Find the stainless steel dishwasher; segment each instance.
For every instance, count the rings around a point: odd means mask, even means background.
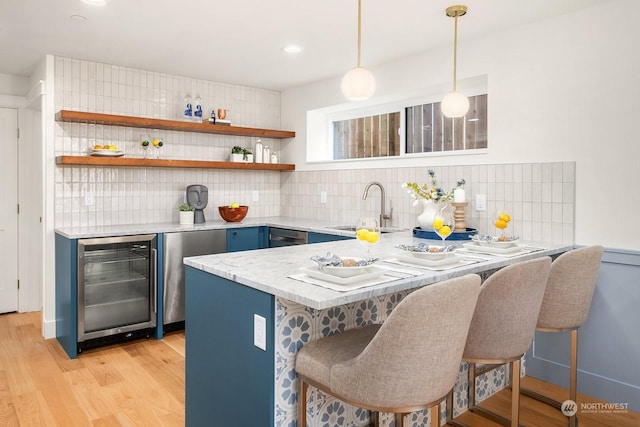
[[[277,247],[298,245],[302,245],[307,244],[308,238],[307,232],[295,230],[270,227],[269,230],[269,248]]]
[[[222,253],[226,251],[226,230],[200,230],[196,231],[164,233],[163,264],[163,322],[164,330],[182,327],[185,317],[185,270],[183,262],[184,257]]]

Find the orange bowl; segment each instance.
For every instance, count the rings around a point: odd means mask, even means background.
[[[236,208],[232,208],[228,206],[218,206],[219,213],[221,218],[228,222],[237,222],[242,221],[245,217],[248,211],[249,206],[240,206]]]

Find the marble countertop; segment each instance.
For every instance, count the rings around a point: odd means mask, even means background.
[[[184,225],[177,223],[158,223],[127,225],[94,226],[80,227],[62,227],[54,229],[56,233],[71,239],[118,236],[157,233],[184,232],[202,230],[223,229],[261,226],[278,227],[304,231],[331,234],[345,236],[353,236],[353,232],[329,228],[332,226],[349,225],[344,223],[334,224],[323,221],[278,216],[274,217],[246,218],[240,222],[226,222],[222,220],[208,221],[204,224]]]
[[[520,261],[547,255],[553,255],[572,249],[570,245],[553,244],[534,242],[522,242],[529,245],[545,249],[509,258],[499,256],[481,255],[488,260],[443,271],[420,269],[419,275],[345,292],[337,291],[287,277],[305,268],[315,265],[310,259],[313,255],[323,255],[330,251],[344,257],[363,257],[367,254],[361,243],[354,239],[324,243],[219,254],[185,258],[184,264],[195,268],[264,292],[296,302],[315,309],[325,309],[399,291],[415,288],[470,273],[479,273],[508,265]],[[371,255],[378,257],[382,260],[391,258],[396,251],[395,244],[425,242],[425,239],[415,239],[410,231],[395,233],[383,234],[378,244],[373,247]]]

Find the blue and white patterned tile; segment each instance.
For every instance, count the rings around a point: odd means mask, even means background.
[[[347,331],[347,309],[343,306],[339,306],[319,311],[318,322],[318,330],[321,337],[325,337]]]
[[[361,327],[380,322],[381,316],[380,312],[381,312],[380,308],[376,299],[370,299],[356,303],[355,308],[355,327]]]
[[[407,294],[407,292],[397,292],[399,293],[394,293],[382,296],[381,299],[381,305],[380,305],[383,309],[385,320],[391,312],[397,305]]]
[[[350,419],[354,421],[351,425],[358,427],[364,426],[368,426],[371,415],[372,416],[370,411],[350,405],[348,407],[350,411]]]
[[[295,371],[295,357],[299,349],[308,342],[358,327],[374,323],[382,323],[397,304],[406,296],[407,292],[401,292],[324,310],[315,310],[281,298],[276,298],[275,369],[276,399],[275,403],[276,427],[293,427],[297,422],[297,409],[298,381]],[[307,427],[321,427],[338,425],[358,427],[368,425],[370,415],[369,411],[346,404],[310,386],[307,398]],[[501,367],[478,378],[476,385],[477,400],[480,401],[500,390],[508,383],[505,368]],[[460,367],[454,390],[454,414],[458,415],[466,410],[468,403],[468,365],[464,362]],[[429,410],[408,414],[407,419],[412,427],[428,426]],[[380,418],[380,427],[394,427],[394,414],[381,413]],[[441,418],[446,419],[446,405],[441,405]]]
[[[468,403],[469,405],[468,396],[469,387],[468,380],[468,371],[469,367],[468,363],[461,363],[453,391],[453,397],[454,417],[455,417],[468,410]]]
[[[286,314],[281,323],[278,329],[277,346],[280,352],[285,355],[294,357],[297,352],[303,345],[311,340],[312,336],[314,319],[308,313],[303,310],[295,310]]]
[[[405,426],[408,420],[408,425],[411,427],[418,427],[429,426],[430,421],[430,417],[429,410],[422,410],[424,411],[419,411],[409,414],[405,420]]]
[[[331,427],[347,425],[349,412],[347,404],[336,399],[327,399],[324,405],[320,409],[320,411],[317,417],[319,422],[315,424],[319,427]]]

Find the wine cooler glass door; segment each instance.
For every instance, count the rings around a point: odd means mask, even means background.
[[[127,236],[113,238],[84,239],[79,241],[78,313],[78,342],[86,340],[140,329],[151,328],[156,325],[156,295],[157,291],[156,268],[157,256],[155,235]]]

